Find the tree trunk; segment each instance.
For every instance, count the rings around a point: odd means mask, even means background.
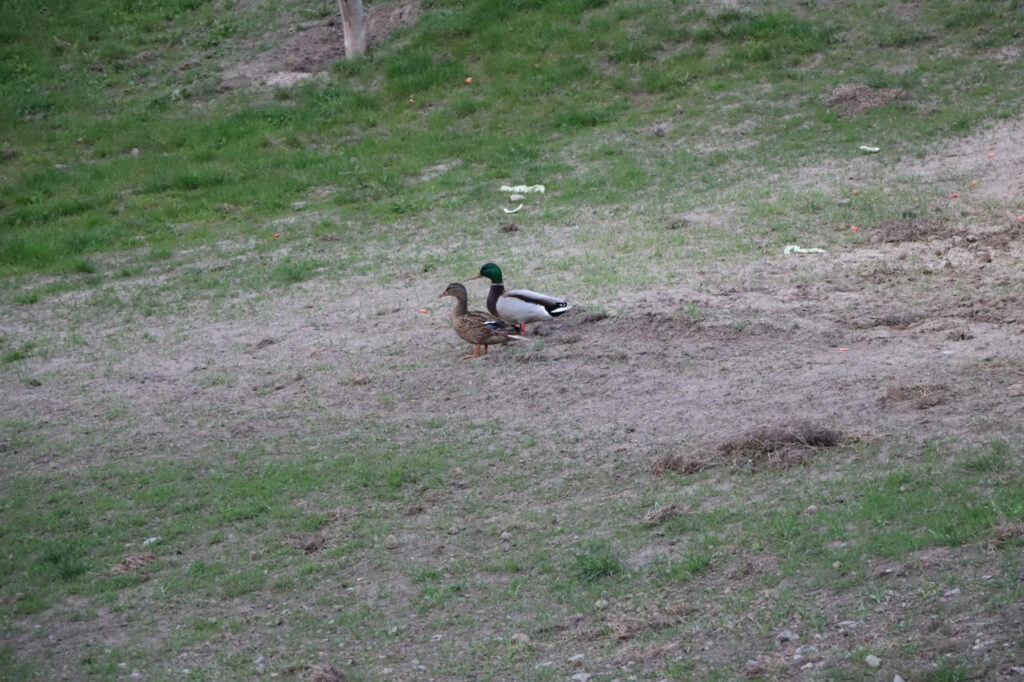
[[[366,26],[362,0],[338,0],[342,21],[343,33],[346,58],[352,58],[363,54],[366,50]]]

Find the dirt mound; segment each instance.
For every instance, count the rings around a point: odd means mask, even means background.
[[[802,452],[819,448],[836,446],[843,441],[840,431],[815,423],[804,422],[795,424],[782,424],[759,426],[738,437],[727,440],[718,446],[717,453],[735,462],[747,461],[780,464],[798,463],[802,458]]]
[[[846,115],[859,115],[870,109],[884,106],[894,101],[904,100],[908,97],[906,91],[899,88],[874,88],[860,84],[841,84],[824,95],[823,99],[826,105],[834,108]]]
[[[842,434],[837,430],[810,422],[800,422],[793,424],[762,425],[754,428],[739,436],[725,440],[716,447],[712,453],[703,454],[665,455],[656,460],[652,468],[653,472],[659,474],[671,471],[685,475],[700,472],[724,462],[732,466],[746,464],[767,464],[782,468],[799,464],[811,453],[819,448],[833,447],[845,441]]]
[[[944,222],[935,220],[914,218],[914,219],[884,221],[871,228],[873,242],[893,243],[926,241],[933,238],[949,237],[952,233],[950,229]]]

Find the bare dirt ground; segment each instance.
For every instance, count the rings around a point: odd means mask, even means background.
[[[778,415],[819,418],[849,433],[875,438],[894,434],[990,436],[995,432],[1018,433],[1024,410],[1019,388],[1024,379],[1024,221],[1020,220],[1024,159],[1024,124],[1015,120],[891,170],[939,183],[961,188],[971,201],[952,198],[934,214],[862,227],[867,240],[842,252],[770,256],[739,269],[705,267],[678,287],[589,302],[574,298],[570,280],[559,293],[573,300],[577,308],[557,322],[535,326],[543,346],[496,347],[484,360],[460,361],[464,345],[448,327],[446,301],[433,300],[449,280],[465,279],[473,273],[451,273],[383,290],[362,289],[358,280],[341,292],[313,280],[261,301],[251,317],[212,320],[199,313],[167,330],[156,321],[130,331],[119,327],[77,330],[96,343],[30,363],[23,374],[5,373],[4,408],[9,416],[51,415],[56,437],[72,423],[80,430],[102,416],[104,399],[132,405],[138,425],[123,434],[144,451],[165,452],[187,423],[205,414],[202,441],[237,442],[240,435],[258,442],[262,429],[278,430],[276,404],[314,396],[330,411],[354,419],[423,419],[437,413],[499,414],[509,434],[543,414],[552,434],[571,433],[592,441],[598,453],[610,430],[621,429],[623,444],[639,459],[687,444],[713,443]],[[74,293],[35,305],[8,308],[6,327],[20,338],[56,335],[85,303]],[[850,186],[877,180],[867,167],[804,169],[793,181],[844,175]],[[923,406],[892,398],[899,387],[940,386],[942,398]],[[51,464],[59,469],[97,460],[104,453],[80,451]],[[470,283],[471,307],[481,307],[487,288]],[[516,383],[515,392],[483,391],[481,383]],[[107,339],[126,339],[118,354],[102,348]],[[392,371],[411,358],[421,361],[407,372]],[[214,372],[237,379],[200,381]],[[148,343],[128,343],[135,335],[156,339]],[[37,386],[25,376],[51,377]],[[326,364],[331,371],[309,371]]]

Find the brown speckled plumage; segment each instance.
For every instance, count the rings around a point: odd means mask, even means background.
[[[468,310],[467,293],[465,287],[459,283],[450,283],[440,297],[451,296],[457,300],[451,314],[452,325],[458,336],[467,342],[475,345],[475,352],[463,358],[479,357],[481,345],[483,349],[482,356],[487,354],[489,345],[504,344],[511,340],[522,339],[516,326],[485,312]]]

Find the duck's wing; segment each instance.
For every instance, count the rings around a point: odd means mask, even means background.
[[[506,290],[503,296],[510,303],[514,303],[517,305],[525,304],[531,306],[538,306],[542,308],[550,315],[555,316],[565,312],[572,307],[563,299],[529,290],[522,289]]]
[[[466,324],[478,329],[483,333],[495,335],[519,335],[520,332],[519,327],[502,319],[481,311],[470,311],[464,317]]]

